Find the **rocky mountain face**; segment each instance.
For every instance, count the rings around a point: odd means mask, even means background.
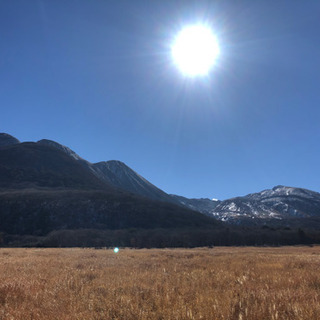
[[[320,193],[312,191],[306,189],[283,186],[276,186],[276,187],[257,193],[250,194],[243,197],[238,197],[222,201],[211,211],[212,215],[220,220],[238,224],[248,224],[271,223],[269,222],[277,223],[284,222],[288,224],[292,221],[295,221],[312,218],[320,218]]]

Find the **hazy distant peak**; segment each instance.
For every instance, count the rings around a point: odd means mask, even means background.
[[[0,146],[6,146],[10,145],[19,144],[20,142],[19,140],[12,136],[6,133],[0,133]]]
[[[81,160],[83,159],[72,150],[69,148],[54,141],[46,139],[42,139],[37,142],[38,144],[43,145],[49,146],[60,150],[64,152],[75,159],[76,160]]]

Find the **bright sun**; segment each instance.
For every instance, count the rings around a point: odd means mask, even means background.
[[[203,25],[192,25],[186,27],[179,32],[174,41],[171,48],[171,51],[174,62],[184,75],[190,76],[207,75],[215,63],[216,59],[220,52],[219,45],[216,38],[212,32],[211,29]]]

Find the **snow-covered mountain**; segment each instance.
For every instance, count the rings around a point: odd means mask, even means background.
[[[278,220],[320,217],[320,193],[312,191],[306,189],[283,186],[276,186],[276,187],[256,193],[249,194],[243,197],[238,197],[222,201],[210,213],[215,217],[223,221],[227,221],[233,223],[248,223],[251,219],[251,223],[261,223],[261,220]]]

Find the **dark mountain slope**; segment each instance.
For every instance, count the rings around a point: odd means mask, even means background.
[[[14,137],[6,133],[0,133],[0,147],[2,146],[6,146],[20,143],[20,141]]]
[[[117,188],[151,199],[156,200],[173,203],[202,213],[212,217],[211,212],[220,201],[213,201],[209,199],[190,199],[180,196],[168,194],[158,188],[122,162],[113,160],[111,161],[101,162],[93,164],[92,167],[98,178]]]
[[[104,189],[108,188],[107,184],[103,183],[91,172],[75,159],[64,152],[55,148],[37,143],[29,142],[0,147],[0,188],[20,188],[39,187],[62,188],[97,189]]]
[[[53,230],[86,228],[101,229],[145,228],[172,228],[201,227],[219,225],[216,221],[191,210],[169,203],[156,201],[121,190],[115,180],[99,179],[91,164],[78,156],[68,148],[49,140],[43,140],[37,143],[32,142],[7,144],[0,147],[0,231],[9,234],[20,234],[43,235]],[[132,169],[126,168],[127,172],[131,173]],[[116,171],[112,166],[110,172]]]
[[[83,159],[72,150],[69,148],[54,141],[46,139],[42,139],[37,142],[38,145],[48,146],[59,150],[62,151],[76,160],[80,160],[85,162],[87,162]]]
[[[92,166],[98,178],[106,182],[116,188],[122,189],[127,191],[150,199],[163,201],[168,202],[178,203],[167,194],[152,184],[122,162],[113,160],[111,161],[101,162],[93,164]]]
[[[78,162],[90,172],[95,174],[98,179],[110,186],[114,188],[128,192],[154,200],[156,200],[173,203],[205,214],[210,216],[210,212],[219,202],[208,199],[188,199],[180,196],[170,195],[155,186],[125,164],[123,162],[114,160],[101,162],[93,164],[85,160],[69,148],[54,141],[46,139],[43,139],[37,142],[38,145],[50,147],[63,152]]]
[[[64,229],[77,229],[82,228],[105,229],[142,228],[174,228],[219,226],[218,222],[201,214],[172,204],[140,198],[133,195],[110,193],[105,191],[53,190],[25,190],[21,191],[0,192],[0,231],[12,234],[23,234],[44,235],[53,230]]]

